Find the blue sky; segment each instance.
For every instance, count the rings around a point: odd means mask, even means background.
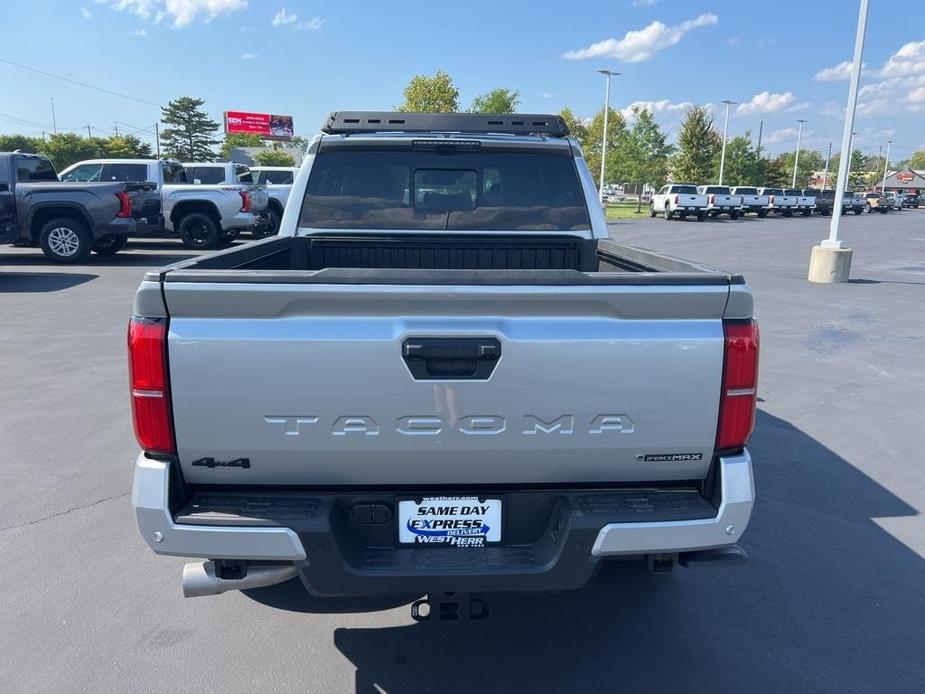
[[[741,102],[730,121],[730,136],[752,130],[764,119],[764,144],[771,153],[794,148],[797,118],[805,118],[804,146],[824,150],[830,140],[839,148],[848,85],[837,65],[851,58],[858,6],[857,0],[751,2],[742,0],[619,0],[565,3],[558,1],[434,3],[382,3],[257,0],[38,0],[3,3],[4,35],[0,58],[161,104],[180,95],[201,96],[217,121],[225,109],[293,114],[297,134],[313,135],[327,112],[336,109],[389,109],[402,102],[402,89],[413,74],[447,70],[456,81],[464,108],[478,94],[499,86],[520,90],[522,111],[549,112],[568,106],[581,116],[591,116],[603,103],[603,78],[594,71],[602,66],[625,73],[614,81],[612,106],[623,109],[635,102],[651,102],[658,119],[673,134],[686,103],[713,104],[718,125],[722,126],[722,99]],[[869,154],[892,137],[894,162],[925,146],[925,1],[897,5],[871,0],[857,144]],[[51,131],[50,97],[54,97],[58,130],[85,131],[88,121],[99,135],[151,126],[160,116],[157,107],[77,86],[0,62],[0,133]]]

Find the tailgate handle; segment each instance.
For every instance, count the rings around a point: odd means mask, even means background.
[[[501,356],[501,344],[496,338],[421,338],[409,337],[402,344],[402,356],[414,380],[485,380],[489,378]]]

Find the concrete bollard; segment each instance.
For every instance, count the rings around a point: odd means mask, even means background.
[[[812,252],[808,275],[808,281],[823,283],[845,282],[849,280],[852,252],[851,248],[837,248],[820,246],[812,247]]]

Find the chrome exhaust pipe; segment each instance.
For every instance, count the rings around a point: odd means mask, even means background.
[[[182,580],[182,589],[185,598],[220,594],[229,591],[250,589],[275,585],[294,578],[299,573],[294,565],[249,565],[245,576],[239,579],[225,579],[216,575],[216,569],[214,561],[188,563],[184,566]]]

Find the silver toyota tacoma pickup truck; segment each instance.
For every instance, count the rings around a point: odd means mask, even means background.
[[[742,277],[613,242],[581,149],[558,116],[335,112],[312,141],[282,221],[280,235],[148,272],[136,294],[128,338],[133,413],[139,446],[132,499],[141,535],[156,553],[206,559],[185,566],[182,588],[188,597],[270,585],[297,577],[318,596],[427,595],[434,601],[494,592],[576,589],[589,582],[603,560],[639,560],[658,573],[679,566],[738,564],[746,558],[737,544],[749,521],[755,496],[748,440],[754,425],[758,345],[750,293]]]

